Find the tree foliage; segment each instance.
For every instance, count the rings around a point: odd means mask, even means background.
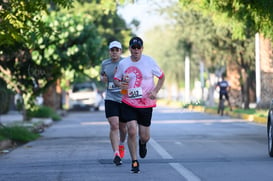
[[[205,67],[208,73],[220,73],[215,76],[221,76],[220,70],[225,70],[226,65],[232,62],[238,65],[238,69],[243,71],[239,72],[240,74],[245,72],[246,75],[241,76],[247,78],[240,80],[242,90],[247,91],[250,87],[246,82],[248,78],[253,78],[253,73],[255,70],[255,65],[253,49],[254,49],[254,38],[250,32],[245,33],[245,40],[234,39],[233,32],[231,27],[227,27],[217,24],[211,17],[191,9],[184,10],[179,6],[175,5],[171,7],[160,10],[168,14],[169,23],[161,32],[160,28],[156,28],[158,35],[149,34],[148,37],[155,37],[156,40],[164,42],[164,46],[156,47],[159,61],[163,67],[170,67],[165,69],[166,75],[169,83],[175,83],[183,86],[184,78],[184,60],[186,55],[190,55],[191,59],[191,83],[193,86],[193,80],[199,79],[200,74],[199,65],[200,61],[205,62]],[[244,97],[244,101],[248,99],[248,97]],[[158,41],[156,45],[160,44]]]
[[[18,0],[7,0],[5,1],[1,1],[0,10],[0,20],[1,24],[0,29],[0,76],[7,84],[9,89],[15,92],[22,94],[26,102],[30,102],[27,104],[30,108],[32,104],[33,105],[35,97],[32,96],[35,89],[34,79],[29,74],[29,67],[34,67],[34,62],[28,60],[31,60],[31,55],[29,45],[32,45],[32,39],[28,37],[27,33],[31,32],[37,36],[41,35],[47,31],[42,21],[42,17],[48,12],[48,8],[51,2],[57,6],[64,7],[68,7],[73,0],[54,0],[50,1],[46,0],[38,1]]]
[[[272,25],[273,21],[273,11],[272,9],[273,1],[268,0],[254,1],[232,0],[221,0],[215,1],[201,0],[194,0],[190,1],[186,0],[180,0],[180,4],[183,10],[187,8],[193,9],[202,13],[203,15],[212,17],[213,22],[219,27],[223,27],[229,31],[231,36],[225,36],[228,38],[221,38],[226,42],[230,42],[226,48],[231,57],[226,60],[234,62],[238,65],[238,72],[240,75],[240,85],[242,92],[242,100],[244,104],[244,108],[249,108],[250,97],[249,93],[251,89],[255,89],[251,80],[255,78],[254,74],[255,72],[255,59],[253,49],[254,51],[254,34],[258,32],[269,38],[273,41],[273,34],[271,30]]]
[[[91,19],[89,15],[78,15],[58,13],[50,13],[52,14],[45,19],[45,24],[48,29],[52,30],[42,36],[35,37],[35,34],[29,34],[35,43],[31,50],[32,54],[32,58],[35,63],[35,67],[29,69],[35,71],[30,75],[35,78],[37,86],[38,84],[42,91],[43,91],[59,78],[63,77],[67,80],[73,80],[75,74],[82,74],[84,70],[97,64],[99,59],[103,53],[102,39]],[[72,72],[69,78],[63,75],[68,75],[67,72]],[[38,69],[38,74],[36,73]]]
[[[0,29],[0,46],[5,45],[5,46],[13,44],[17,42],[26,42],[29,40],[24,36],[24,32],[31,31],[38,33],[43,33],[44,31],[43,23],[41,21],[41,16],[48,12],[48,7],[52,2],[57,6],[66,8],[71,6],[70,5],[73,0],[42,0],[38,1],[20,0],[1,0],[0,9],[0,20],[1,24]]]
[[[119,4],[114,1],[108,0],[98,1],[82,0],[84,1],[75,2],[73,5],[74,7],[67,10],[63,10],[64,13],[75,14],[84,14],[89,16],[91,21],[95,25],[97,30],[102,37],[104,38],[102,44],[103,42],[104,47],[107,48],[107,46],[110,41],[117,40],[124,44],[128,42],[128,39],[132,33],[130,29],[128,29],[125,20],[118,15],[117,10]],[[105,56],[108,56],[107,50],[106,48],[104,52],[106,52]],[[122,3],[122,1],[118,2]]]
[[[217,24],[221,24],[227,27],[231,27],[234,37],[237,38],[244,39],[249,33],[253,36],[257,32],[263,33],[267,38],[273,39],[273,34],[272,30],[273,22],[273,1],[271,0],[248,1],[242,0],[179,0],[180,4],[181,4],[182,8],[191,8],[200,11],[200,10],[204,13],[212,17]]]
[[[64,77],[66,79],[73,80],[74,76],[82,74],[88,69],[100,64],[100,60],[106,55],[108,42],[112,39],[123,39],[127,35],[131,32],[126,30],[126,26],[123,20],[116,15],[116,6],[112,6],[114,2],[109,0],[95,1],[90,1],[88,11],[83,11],[76,9],[68,13],[62,8],[71,7],[71,1],[61,0],[46,1],[48,0],[38,1],[31,1],[23,0],[17,1],[9,0],[4,2],[0,7],[0,18],[1,22],[0,37],[0,77],[4,79],[10,89],[22,95],[27,109],[33,108],[35,97],[41,94],[58,79]],[[113,31],[117,24],[120,29]],[[83,9],[86,6],[78,6]]]

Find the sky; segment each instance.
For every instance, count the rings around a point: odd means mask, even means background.
[[[164,23],[164,18],[158,14],[155,10],[157,8],[155,4],[155,2],[159,2],[161,1],[145,0],[135,0],[135,2],[136,3],[127,5],[123,8],[120,8],[118,12],[126,21],[128,24],[134,19],[135,19],[139,20],[141,24],[140,25],[139,30],[135,33],[140,36],[144,34],[144,32],[150,29],[156,25]],[[164,6],[164,2],[159,4]],[[168,3],[170,2],[169,0]]]

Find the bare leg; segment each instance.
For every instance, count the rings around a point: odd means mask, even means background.
[[[228,102],[228,104],[230,108],[230,111],[232,111],[232,109],[231,104],[229,99],[227,100]]]
[[[120,122],[119,125],[120,138],[120,142],[123,142],[121,143],[125,142],[127,134],[127,132],[126,123]]]
[[[119,117],[115,116],[111,117],[108,118],[108,119],[110,126],[110,133],[109,135],[113,151],[116,152],[118,152],[118,148],[120,140],[119,135]]]
[[[127,124],[128,132],[128,145],[132,161],[133,160],[137,160],[137,143],[136,139],[137,137],[137,121],[135,120],[131,121],[130,120]]]
[[[150,138],[150,127],[139,125],[139,136],[142,144],[144,144],[148,142]]]
[[[221,100],[219,100],[217,113],[220,114],[220,110]]]

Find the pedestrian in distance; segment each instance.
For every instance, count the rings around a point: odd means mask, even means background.
[[[139,163],[137,155],[137,147],[139,147],[139,154],[141,158],[145,158],[147,151],[147,143],[150,138],[150,129],[151,121],[152,117],[153,107],[156,107],[156,100],[157,94],[163,85],[165,79],[164,72],[160,68],[152,57],[142,54],[144,48],[143,45],[143,40],[139,37],[132,37],[129,43],[130,56],[122,60],[119,64],[114,78],[114,82],[116,86],[121,87],[122,90],[127,90],[127,93],[124,94],[122,98],[122,117],[127,123],[128,138],[127,139],[129,149],[132,162],[131,169],[132,173],[139,173]],[[157,77],[157,83],[154,82],[154,77]],[[137,142],[137,136],[139,137]]]
[[[100,75],[101,73],[101,81],[107,84],[105,100],[104,102],[105,106],[105,114],[108,121],[110,125],[110,131],[109,135],[111,143],[112,148],[114,152],[114,157],[113,161],[117,166],[122,164],[122,159],[124,156],[125,150],[124,143],[126,139],[127,130],[126,129],[126,123],[121,118],[121,100],[122,96],[120,92],[120,88],[116,86],[113,81],[114,75],[116,71],[117,66],[122,58],[121,59],[122,50],[122,46],[120,42],[116,41],[112,41],[109,45],[109,53],[110,57],[107,59],[102,61]]]
[[[230,87],[229,82],[225,79],[225,75],[220,76],[222,77],[222,80],[218,82],[217,81],[216,88],[219,87],[219,100],[218,109],[218,113],[219,115],[221,104],[220,106],[221,102],[222,100],[223,102],[223,97],[225,97],[225,98],[228,102],[228,104],[230,108],[231,112],[232,111],[231,102],[230,104],[229,95]]]

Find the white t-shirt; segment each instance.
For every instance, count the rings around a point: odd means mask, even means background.
[[[159,67],[155,61],[151,57],[144,55],[142,55],[139,61],[135,62],[132,61],[130,56],[120,61],[119,66],[118,64],[116,75],[115,73],[114,79],[121,80],[126,74],[129,78],[129,83],[128,94],[122,97],[122,101],[130,106],[138,108],[142,108],[155,107],[156,105],[156,100],[153,100],[149,98],[149,93],[153,90],[155,85],[154,80],[154,76],[158,77],[160,79],[164,74]]]

